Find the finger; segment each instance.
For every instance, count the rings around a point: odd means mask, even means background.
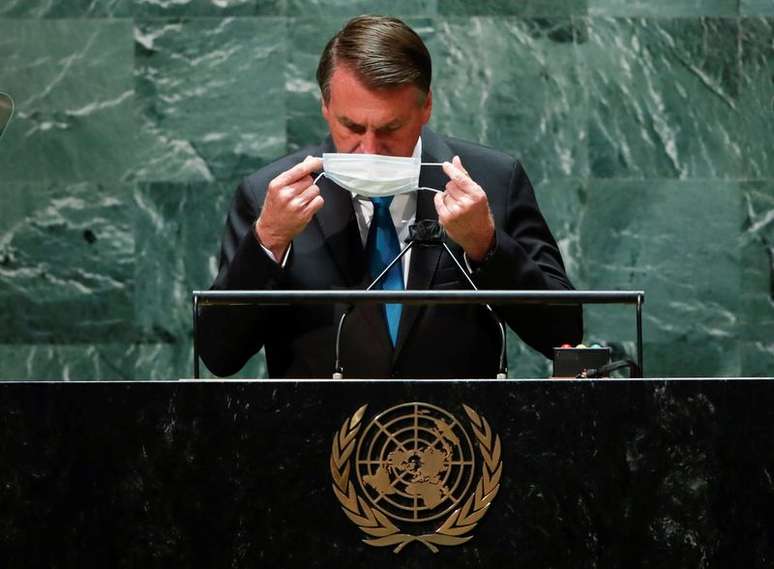
[[[304,177],[293,183],[286,186],[294,189],[296,193],[300,193],[311,187],[314,183],[312,176],[308,175]]]
[[[314,184],[304,189],[299,195],[299,198],[305,203],[309,202],[315,197],[321,193],[318,185]]]
[[[443,225],[450,215],[449,211],[444,200],[446,194],[442,193],[436,193],[434,197],[434,202],[441,224]]]
[[[302,209],[308,205],[313,199],[319,195],[319,187],[316,185],[311,185],[298,194],[293,199],[293,204],[300,209]]]
[[[304,191],[313,185],[313,180],[311,176],[307,176],[296,182],[279,188],[275,190],[282,199],[289,201],[300,195]]]
[[[272,180],[271,185],[281,186],[287,186],[296,182],[306,176],[318,171],[322,170],[322,160],[311,156],[307,156],[304,161],[284,172]]]
[[[453,165],[463,172],[466,176],[470,177],[469,173],[464,167],[459,156],[455,155],[453,158],[452,163]]]
[[[455,201],[462,201],[469,200],[468,193],[461,188],[458,183],[454,181],[449,181],[445,186],[445,194]]]
[[[447,207],[452,211],[458,211],[454,208],[450,206],[454,204],[464,209],[472,206],[480,198],[480,194],[473,191],[465,191],[458,183],[451,181],[446,184],[446,189],[445,193],[449,198],[446,202]]]
[[[452,180],[456,181],[461,180],[466,177],[466,173],[464,169],[455,164],[453,159],[452,163],[447,161],[443,162],[442,167],[447,176]]]
[[[456,199],[449,195],[444,198],[444,204],[451,217],[457,217],[465,209],[467,200],[464,201]]]
[[[324,203],[324,199],[321,195],[317,195],[307,203],[302,211],[302,215],[307,221],[312,218],[313,215],[323,207]]]
[[[467,193],[476,191],[478,189],[478,185],[468,176],[464,170],[459,168],[450,162],[444,162],[442,167],[447,176],[463,191]]]

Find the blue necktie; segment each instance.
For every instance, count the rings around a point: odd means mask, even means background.
[[[378,198],[370,198],[374,206],[374,211],[366,246],[369,274],[375,279],[400,252],[400,246],[396,230],[390,212],[389,207],[393,196]],[[384,290],[404,290],[401,262],[397,262],[374,288]],[[390,336],[392,343],[396,344],[399,324],[402,308],[402,304],[385,304],[384,308]]]

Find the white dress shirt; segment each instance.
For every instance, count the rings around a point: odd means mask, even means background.
[[[417,202],[417,191],[396,195],[390,205],[390,212],[397,234],[401,250],[405,245],[405,240],[409,235],[409,227],[415,222]],[[359,228],[362,243],[365,248],[374,209],[373,203],[368,199],[352,192],[353,205]],[[407,287],[411,249],[401,259],[404,288]],[[422,149],[422,141],[420,136],[411,157],[421,157]]]

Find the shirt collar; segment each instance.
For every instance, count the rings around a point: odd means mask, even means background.
[[[412,158],[420,158],[421,160],[422,152],[422,140],[421,135],[418,139],[413,152],[412,154]]]

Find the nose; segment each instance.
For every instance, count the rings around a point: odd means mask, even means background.
[[[361,136],[359,147],[360,147],[360,152],[368,154],[378,154],[378,144],[376,134],[373,130],[369,129]]]

